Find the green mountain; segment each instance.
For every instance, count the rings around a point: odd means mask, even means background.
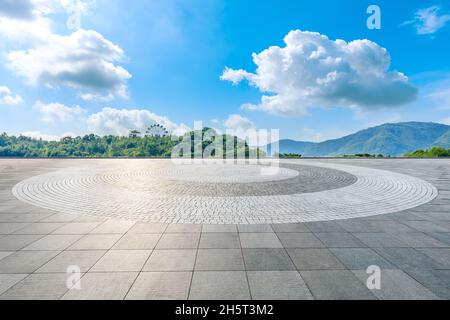
[[[360,154],[382,154],[386,156],[400,156],[419,149],[427,149],[434,146],[450,148],[450,126],[435,123],[407,122],[406,123],[386,124],[360,131],[354,134],[337,139],[317,143],[288,140],[279,140],[280,153],[293,153],[300,154],[307,157],[317,157],[336,156]]]

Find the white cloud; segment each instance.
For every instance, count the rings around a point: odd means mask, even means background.
[[[448,125],[450,125],[450,117],[448,118],[443,119],[442,118],[441,123]]]
[[[229,115],[229,117],[224,121],[224,125],[226,129],[230,129],[234,130],[243,131],[251,130],[256,128],[255,124],[250,120],[247,118],[237,114],[232,114],[234,115]]]
[[[49,123],[60,122],[66,122],[71,120],[76,117],[84,115],[87,111],[79,106],[69,107],[59,103],[55,103],[45,104],[39,101],[32,108],[40,112],[41,116],[41,121]]]
[[[417,90],[408,83],[408,78],[402,73],[389,70],[391,62],[390,56],[386,49],[369,40],[356,40],[348,43],[342,40],[331,40],[327,37],[318,33],[297,30],[289,32],[284,40],[286,47],[273,46],[258,54],[253,54],[253,60],[257,67],[256,73],[251,73],[244,70],[234,70],[226,68],[221,78],[236,84],[245,79],[252,85],[267,94],[263,95],[260,103],[256,105],[246,104],[241,107],[246,109],[259,110],[282,115],[306,115],[308,107],[323,106],[341,106],[358,107],[368,109],[397,106],[408,103],[416,99]]]
[[[128,94],[126,81],[132,77],[129,72],[118,64],[126,59],[121,47],[108,40],[96,31],[80,29],[68,35],[59,35],[52,32],[51,27],[52,22],[49,18],[49,14],[73,10],[76,0],[31,0],[21,2],[27,5],[27,12],[33,12],[32,17],[28,19],[19,19],[5,14],[5,10],[0,11],[0,34],[14,49],[18,46],[22,49],[9,51],[6,56],[7,67],[17,75],[23,77],[30,85],[43,85],[48,87],[57,88],[63,86],[72,88],[79,91],[80,97],[87,100],[111,100],[117,97],[126,98]],[[81,1],[80,12],[88,12],[90,1]],[[14,5],[15,11],[20,10]]]
[[[78,135],[71,133],[67,133],[60,135],[54,135],[43,133],[39,131],[30,131],[28,132],[24,132],[19,134],[22,136],[27,137],[38,140],[41,139],[47,141],[58,141],[65,137],[75,137]]]
[[[416,29],[417,34],[422,35],[429,35],[435,33],[444,27],[450,20],[450,14],[439,14],[441,8],[437,6],[432,6],[428,8],[421,9],[416,12],[413,20],[407,21],[403,25],[413,24]]]
[[[23,101],[23,99],[18,95],[13,95],[8,87],[2,86],[0,86],[0,105],[17,105],[22,103]]]
[[[128,135],[131,130],[137,130],[144,133],[148,127],[154,124],[158,124],[162,125],[170,132],[176,135],[181,135],[190,130],[186,125],[182,124],[178,125],[171,121],[166,117],[160,116],[144,109],[136,109],[130,110],[126,109],[104,108],[102,111],[91,115],[87,118],[88,131],[100,135],[119,135],[124,136]]]

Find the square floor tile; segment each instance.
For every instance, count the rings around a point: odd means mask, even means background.
[[[244,266],[244,262],[242,253],[240,249],[199,249],[198,252],[196,261],[195,270],[202,271],[238,271],[245,270]]]
[[[368,267],[374,265],[384,269],[395,269],[395,266],[379,255],[371,248],[334,248],[330,249],[333,253],[348,269],[357,270],[367,270]]]
[[[300,273],[315,298],[321,300],[371,300],[376,298],[363,283],[351,272],[347,270],[325,270],[323,271],[301,271]]]
[[[16,284],[0,296],[0,299],[13,300],[56,300],[61,298],[68,290],[67,283],[67,274],[32,274]]]
[[[322,242],[312,233],[279,233],[278,236],[284,248],[323,248],[324,246]]]
[[[128,300],[187,300],[189,292],[189,289],[192,277],[192,272],[142,272],[136,280],[130,291],[126,298]]]
[[[27,226],[14,232],[14,234],[29,235],[46,235],[51,233],[65,224],[63,223],[34,223],[30,224],[27,224]]]
[[[381,276],[380,289],[370,290],[378,299],[385,300],[435,300],[439,298],[429,290],[404,272],[400,270],[381,270]],[[365,285],[370,275],[363,270],[353,271],[353,272],[360,280]]]
[[[13,233],[18,230],[22,229],[28,225],[30,225],[27,223],[0,223],[0,235],[7,235]]]
[[[137,271],[141,271],[142,268],[150,255],[151,250],[111,250],[106,253],[94,266],[91,270],[93,272],[116,272]]]
[[[161,238],[158,243],[156,249],[195,249],[198,247],[200,238],[200,233],[165,233]]]
[[[202,231],[202,225],[186,224],[171,224],[167,227],[166,232],[167,233],[198,233]]]
[[[333,232],[337,233],[342,232],[346,232],[346,230],[335,221],[324,221],[320,222],[311,222],[305,223],[305,224],[310,231],[320,233]]]
[[[203,225],[202,232],[205,233],[214,233],[218,232],[219,233],[230,232],[234,233],[237,232],[237,226],[235,225]]]
[[[86,235],[81,238],[71,246],[67,250],[108,250],[123,236],[119,234],[105,235],[89,234],[91,235]]]
[[[95,234],[124,234],[137,222],[131,221],[113,220],[109,220],[104,222],[90,232],[90,233]]]
[[[408,270],[407,273],[416,280],[424,286],[442,299],[450,300],[450,270],[421,270],[417,269],[415,270]]]
[[[350,233],[314,233],[326,247],[331,248],[335,247],[337,248],[354,247],[365,247],[365,245]]]
[[[83,236],[81,235],[47,235],[24,248],[23,250],[33,251],[36,250],[41,251],[60,250],[64,250],[75,242]]]
[[[0,251],[13,251],[22,249],[32,243],[38,240],[44,236],[41,235],[5,235],[7,236],[2,236],[0,239]]]
[[[114,246],[113,249],[143,249],[141,250],[150,249],[154,249],[160,238],[162,234],[132,234],[128,233],[121,238]]]
[[[440,264],[426,255],[412,248],[375,248],[376,252],[390,262],[394,264],[401,269],[405,270],[414,269],[439,269],[443,267]]]
[[[88,273],[83,276],[80,281],[80,290],[74,289],[70,290],[63,296],[63,300],[123,300],[130,289],[138,274],[134,272],[121,272],[119,273]]]
[[[346,269],[333,254],[327,249],[288,249],[288,253],[295,265],[298,270],[329,270]]]
[[[422,249],[418,249],[418,250],[426,255],[435,261],[436,261],[440,264],[440,268],[443,269],[450,269],[450,248],[420,248]]]
[[[92,223],[93,222],[71,222],[66,224],[60,228],[54,231],[53,234],[63,235],[66,234],[76,234],[80,235],[89,233],[91,231],[97,227],[100,223],[96,222]]]
[[[168,224],[156,223],[150,223],[138,222],[127,232],[131,233],[144,234],[151,234],[153,233],[160,234],[164,233],[168,226]]]
[[[274,232],[271,226],[271,225],[266,224],[264,225],[238,225],[238,231],[241,233],[272,233]]]
[[[88,271],[107,251],[64,251],[60,253],[60,254],[37,270],[36,273],[67,273],[69,267],[74,266],[80,268],[81,272],[84,273]]]
[[[281,248],[283,247],[279,239],[275,233],[239,233],[242,248]]]
[[[243,249],[243,253],[246,269],[246,270],[257,271],[274,271],[295,270],[295,267],[286,251],[283,249]]]
[[[441,242],[430,236],[420,232],[406,232],[408,233],[402,232],[400,234],[400,232],[393,235],[394,236],[404,243],[405,243],[409,246],[418,248],[435,247],[447,247],[446,243]]]
[[[32,273],[53,258],[60,253],[57,251],[18,251],[0,260],[0,273],[7,274],[18,274]]]
[[[193,276],[189,299],[192,300],[246,300],[250,298],[249,288],[245,272],[241,271],[196,271]]]
[[[396,238],[392,235],[385,233],[355,233],[354,236],[356,237],[363,243],[367,246],[374,248],[381,247],[408,247],[408,245]]]
[[[291,224],[274,224],[272,225],[272,229],[277,233],[289,233],[306,232],[310,232],[305,223],[293,223]]]
[[[201,235],[199,247],[205,249],[211,248],[222,249],[227,249],[240,248],[239,235],[236,233],[227,232],[229,233],[202,233]]]
[[[9,289],[17,283],[24,279],[24,278],[28,276],[28,274],[0,274],[0,295],[7,291]]]
[[[153,251],[151,255],[143,269],[143,271],[193,271],[197,252],[197,250],[193,249],[184,249],[180,250],[157,250]]]
[[[248,271],[248,279],[253,300],[309,300],[313,299],[312,295],[298,272],[294,271]]]

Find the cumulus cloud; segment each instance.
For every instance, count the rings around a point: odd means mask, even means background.
[[[259,110],[282,115],[305,115],[309,107],[320,106],[341,106],[358,107],[368,109],[397,106],[408,103],[416,99],[417,89],[410,85],[407,78],[403,73],[389,70],[391,62],[390,56],[386,49],[369,40],[357,40],[350,42],[339,40],[334,41],[319,33],[296,30],[290,32],[284,39],[285,47],[273,46],[258,54],[253,54],[253,60],[257,67],[256,73],[226,68],[220,79],[237,84],[244,79],[264,93],[259,104],[244,104],[243,109]]]
[[[45,104],[39,101],[32,108],[36,110],[41,114],[41,121],[49,123],[60,122],[66,122],[83,115],[87,112],[87,111],[79,106],[69,107],[59,103],[55,103]]]
[[[100,135],[119,135],[124,136],[128,135],[130,131],[137,130],[144,133],[148,127],[154,124],[159,124],[164,126],[170,133],[177,135],[182,135],[190,129],[184,124],[177,125],[166,117],[157,115],[145,109],[125,109],[103,108],[103,110],[97,113],[90,115],[87,120],[88,131]]]
[[[13,95],[8,87],[2,86],[0,86],[0,105],[17,105],[22,103],[23,101],[23,99],[18,95]]]
[[[440,14],[441,8],[437,6],[431,6],[431,7],[418,10],[415,14],[414,19],[409,21],[405,21],[404,25],[412,25],[415,27],[417,34],[422,35],[430,35],[435,33],[444,27],[450,20],[450,14]]]
[[[232,114],[224,121],[224,125],[226,129],[236,130],[241,131],[246,131],[251,130],[256,128],[255,124],[250,120],[247,118],[237,114]]]
[[[59,35],[52,32],[49,14],[66,10],[73,10],[75,0],[31,0],[21,2],[28,11],[33,13],[33,19],[18,19],[9,15],[0,10],[0,33],[6,40],[10,40],[14,47],[19,46],[24,49],[9,51],[6,56],[6,65],[15,74],[22,77],[31,85],[42,85],[53,88],[57,88],[63,86],[72,88],[78,91],[81,98],[88,100],[111,100],[117,97],[127,98],[127,80],[131,78],[131,74],[118,63],[125,61],[125,56],[121,47],[108,40],[96,31],[80,29],[68,35]],[[86,12],[89,7],[86,1],[80,1],[79,11]],[[15,1],[13,7],[18,10]]]

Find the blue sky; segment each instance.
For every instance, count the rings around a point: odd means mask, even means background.
[[[128,0],[88,0],[82,13],[80,30],[68,29],[65,23],[72,13],[71,0],[0,0],[0,131],[46,137],[93,132],[100,134],[124,132],[157,120],[173,130],[191,127],[196,119],[216,128],[249,128],[280,129],[281,138],[317,141],[334,138],[385,122],[418,121],[450,122],[450,67],[448,61],[450,50],[450,4],[445,1],[365,1],[361,0],[325,1],[182,0],[146,1]],[[357,59],[375,59],[375,64],[384,61],[384,56],[378,57],[379,48],[385,48],[392,59],[389,69],[382,76],[383,80],[369,81],[370,85],[361,86],[358,99],[347,92],[349,78],[357,81],[371,77],[354,70],[338,83],[339,93],[321,92],[306,95],[303,90],[312,83],[301,80],[302,74],[271,70],[258,74],[251,53],[259,53],[273,46],[285,47],[284,38],[293,30],[301,30],[294,44],[302,44],[308,30],[327,37],[333,47],[337,38],[348,42],[366,39],[376,44],[357,56],[349,54],[346,58],[351,65]],[[381,10],[381,30],[369,30],[366,25],[367,6],[377,4]],[[291,55],[296,70],[304,70],[318,79],[323,70],[301,62],[303,57]],[[247,72],[245,76],[235,72],[225,79],[220,79],[226,67]],[[262,104],[262,96],[278,96],[274,106]],[[261,61],[262,66],[277,64],[276,57],[272,56]],[[402,86],[392,97],[388,90],[400,82]],[[333,51],[324,53],[337,57],[342,53]],[[402,73],[409,78],[404,82],[396,72]],[[15,31],[22,27],[26,31],[17,36]],[[10,8],[20,3],[22,7]],[[291,91],[283,89],[292,85]]]

